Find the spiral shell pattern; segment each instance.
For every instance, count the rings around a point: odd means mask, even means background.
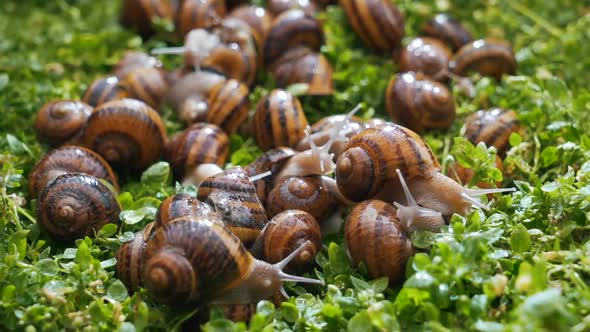
[[[492,146],[496,147],[499,155],[503,156],[509,147],[509,137],[514,132],[519,132],[521,129],[515,112],[511,110],[507,110],[496,108],[486,110],[481,110],[469,116],[466,120],[465,137],[474,144],[478,144],[480,142],[484,142],[488,147]]]
[[[477,40],[464,46],[454,55],[449,64],[449,69],[454,73],[458,75],[466,75],[469,71],[474,71],[484,76],[490,76],[500,80],[504,74],[512,75],[516,72],[517,64],[512,47],[508,44],[502,41],[486,40]]]
[[[332,195],[322,183],[321,177],[317,176],[308,176],[306,177],[290,177],[285,179],[274,187],[268,195],[266,204],[269,215],[274,216],[285,210],[300,210],[308,213],[320,222],[332,211],[335,205],[335,201]]]
[[[117,264],[116,265],[117,276],[127,287],[131,291],[137,290],[143,286],[142,275],[141,273],[144,249],[151,234],[154,224],[153,222],[148,224],[145,228],[135,233],[134,239],[121,245],[121,246],[116,253]]]
[[[94,107],[109,101],[122,99],[130,97],[130,95],[124,88],[119,78],[115,76],[107,76],[109,77],[99,78],[92,82],[85,92],[82,98],[82,101]]]
[[[85,124],[92,111],[92,107],[84,102],[78,101],[61,100],[46,103],[39,111],[36,117],[34,126],[39,139],[45,141],[54,146],[59,145],[77,136]]]

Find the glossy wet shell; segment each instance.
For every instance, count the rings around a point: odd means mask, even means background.
[[[225,46],[219,46],[213,50],[209,56],[202,61],[201,68],[206,71],[210,71],[224,76],[227,78],[231,78],[236,79],[248,85],[252,84],[255,78],[256,72],[256,59],[254,55],[250,55],[246,52],[239,49],[235,49]]]
[[[188,32],[194,29],[203,28],[205,29],[213,26],[217,23],[219,19],[224,17],[226,13],[226,8],[224,0],[183,0],[179,9],[175,21],[176,31],[179,38],[183,39]]]
[[[153,222],[148,224],[145,228],[135,233],[134,239],[121,245],[121,246],[116,253],[117,265],[116,263],[117,278],[121,280],[130,291],[135,291],[144,285],[143,284],[141,270],[142,266],[144,249],[151,234],[154,224]]]
[[[313,1],[309,0],[269,0],[267,3],[267,8],[272,16],[276,17],[288,10],[293,9],[298,9],[302,10],[306,14],[310,16],[314,16],[319,10],[317,5]]]
[[[162,69],[162,63],[156,58],[145,53],[137,51],[126,51],[121,59],[117,63],[114,67],[112,73],[116,76],[120,78],[124,78],[128,74],[133,71],[142,68],[158,68]]]
[[[130,95],[123,87],[119,78],[115,76],[107,76],[109,77],[99,78],[92,82],[85,92],[82,98],[82,101],[93,107],[95,107],[103,103],[110,101],[122,99],[130,97]]]
[[[226,133],[233,134],[247,119],[250,108],[249,93],[248,87],[237,80],[233,79],[217,84],[212,90],[209,96],[209,109],[207,113],[207,122],[217,125],[223,129]]]
[[[181,194],[176,194],[169,197],[164,200],[159,207],[156,214],[155,227],[157,228],[167,224],[171,221],[183,217],[190,217],[205,218],[213,216],[215,215],[213,208],[207,204],[198,200],[197,198],[185,193],[179,193]]]
[[[71,240],[92,235],[108,223],[119,224],[120,207],[113,192],[96,178],[92,176],[80,173],[69,173],[60,176],[51,181],[40,194],[36,206],[37,219],[45,232],[58,239],[65,240]]]
[[[396,216],[396,208],[389,204],[378,200],[370,200],[358,204],[351,212],[345,225],[345,239],[349,252],[353,259],[355,266],[364,262],[371,278],[388,277],[392,285],[403,281],[405,274],[405,267],[407,260],[415,253],[411,242],[404,232]]]
[[[267,199],[267,209],[270,216],[274,216],[285,210],[300,210],[311,214],[317,221],[321,223],[335,207],[335,201],[332,195],[322,183],[321,177],[317,176],[310,176],[306,177],[290,177],[285,179],[275,186],[269,193]]]
[[[279,147],[268,150],[250,164],[244,167],[244,169],[249,176],[253,176],[264,173],[271,170],[271,175],[253,182],[256,188],[257,194],[261,202],[266,202],[266,198],[268,193],[272,188],[274,180],[274,175],[278,174],[280,170],[290,157],[291,158],[297,152],[291,148]]]
[[[35,121],[35,130],[39,139],[44,141],[54,146],[62,144],[69,140],[74,138],[78,135],[85,124],[92,111],[92,107],[84,102],[78,101],[61,100],[46,103],[38,112]]]
[[[156,18],[161,18],[171,20],[173,17],[174,10],[169,1],[165,0],[124,0],[120,19],[121,25],[137,30],[143,38],[150,38],[155,32],[151,21]]]
[[[446,81],[447,77],[446,73],[450,59],[452,55],[448,47],[437,39],[424,37],[420,38],[416,38],[410,41],[407,46],[402,49],[399,58],[399,66],[400,72],[419,72],[435,80],[442,81]]]
[[[62,174],[75,172],[84,173],[109,182],[118,190],[118,186],[117,177],[108,163],[98,154],[86,148],[77,146],[65,146],[48,152],[35,166],[31,171],[29,178],[29,192],[32,198],[36,198],[37,196],[45,187],[50,181]]]
[[[466,125],[465,135],[474,145],[483,142],[488,146],[495,146],[499,155],[503,156],[509,147],[509,137],[514,132],[518,132],[521,130],[518,122],[517,115],[514,111],[496,108],[487,110],[481,110],[469,116],[466,120],[465,127]]]
[[[154,67],[147,67],[143,68],[139,68],[132,71],[124,77],[122,84],[132,98],[140,100],[146,103],[155,109],[158,109],[169,88],[168,83],[162,70]]]
[[[445,14],[437,14],[428,22],[422,27],[421,31],[423,35],[441,40],[451,47],[454,52],[473,40],[473,38],[468,30],[460,24],[461,23]]]
[[[271,71],[276,81],[277,86],[281,88],[298,83],[304,83],[309,85],[305,94],[310,95],[328,95],[334,92],[332,79],[333,75],[333,70],[331,65],[326,58],[322,54],[303,47],[288,50],[275,63],[271,69]]]
[[[273,19],[266,9],[252,5],[242,5],[231,11],[231,12],[228,16],[240,19],[247,23],[251,27],[253,36],[254,37],[258,54],[262,56],[265,40],[271,28]]]
[[[504,74],[512,75],[516,72],[517,64],[512,48],[508,43],[500,41],[488,40],[476,40],[464,46],[454,55],[449,64],[449,69],[455,74],[464,76],[473,70],[484,76],[490,76],[500,80]]]

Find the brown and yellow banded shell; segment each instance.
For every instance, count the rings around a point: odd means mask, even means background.
[[[449,70],[455,74],[464,76],[471,71],[475,71],[484,76],[490,76],[499,80],[505,74],[511,75],[516,72],[517,64],[512,47],[507,43],[502,41],[488,40],[477,40],[465,45],[454,55],[449,64]]]
[[[399,185],[396,169],[400,169],[408,183],[415,178],[426,178],[440,171],[440,166],[431,150],[424,140],[417,134],[409,129],[395,124],[390,124],[364,130],[351,138],[338,158],[336,164],[336,179],[340,192],[350,200],[358,202],[374,197],[388,187]]]
[[[121,59],[116,64],[113,69],[112,74],[120,78],[124,78],[128,74],[133,71],[142,68],[157,68],[162,69],[163,67],[162,63],[158,59],[143,52],[135,51],[126,51]]]
[[[197,196],[199,200],[209,204],[213,207],[217,215],[237,236],[245,245],[252,244],[268,221],[266,212],[256,193],[256,189],[243,168],[239,167],[235,167],[224,172],[210,177],[204,180],[199,186]]]
[[[158,113],[142,101],[131,99],[124,99],[105,103],[96,108],[89,118],[80,140],[83,146],[95,151],[108,161],[115,168],[124,167],[136,169],[144,169],[160,158],[166,141],[166,131],[163,121]]]
[[[438,39],[450,46],[453,52],[456,51],[473,40],[473,38],[468,30],[464,27],[456,20],[445,14],[437,14],[421,28],[422,35]]]
[[[92,107],[83,102],[79,101],[60,100],[46,103],[38,112],[34,124],[36,133],[38,138],[54,146],[60,145],[72,139],[76,139],[86,122],[92,111]]]
[[[332,79],[333,73],[332,66],[324,56],[305,47],[299,47],[287,51],[278,59],[270,69],[276,81],[278,87],[283,88],[289,85],[297,83],[305,83],[309,85],[305,94],[312,95],[328,95],[334,92]]]
[[[336,201],[328,189],[323,184],[320,176],[309,176],[305,177],[290,177],[283,180],[274,187],[269,193],[267,199],[267,210],[270,216],[274,216],[285,210],[300,210],[308,213],[321,223],[335,207]]]
[[[132,71],[124,77],[121,83],[132,98],[142,101],[149,105],[153,108],[157,110],[161,103],[169,88],[164,73],[161,69],[153,67],[144,67]]]
[[[94,177],[83,173],[68,173],[59,176],[51,181],[39,195],[36,207],[37,219],[43,230],[53,237],[63,240],[71,240],[92,235],[108,223],[119,224],[119,215],[121,211],[114,192]]]
[[[143,286],[142,275],[141,271],[142,267],[144,250],[151,234],[154,222],[151,222],[143,229],[135,233],[134,239],[121,245],[121,246],[116,253],[117,265],[116,263],[117,278],[120,279],[129,291],[135,291]]]
[[[407,46],[403,48],[399,56],[398,64],[401,72],[419,72],[435,80],[442,81],[447,81],[447,70],[452,54],[445,44],[436,39],[425,37],[417,38],[410,41]]]
[[[118,77],[114,76],[107,76],[109,77],[99,78],[92,82],[85,92],[81,100],[91,106],[95,107],[105,102],[127,98],[130,96],[128,92],[123,87]]]
[[[250,55],[242,50],[221,45],[213,49],[208,57],[204,59],[201,65],[201,69],[222,75],[227,78],[232,79],[230,78],[236,79],[250,86],[254,81],[256,73],[256,59],[255,55]]]
[[[257,143],[264,151],[275,147],[294,147],[305,135],[305,129],[308,123],[299,101],[296,97],[283,90],[275,89],[270,92],[270,94],[262,98],[258,103],[254,117],[255,136]]]
[[[386,90],[385,103],[386,101],[386,108],[393,121],[419,133],[428,129],[445,129],[450,127],[454,121],[456,115],[455,102],[452,94],[444,84],[430,79],[421,73],[408,72],[394,76],[391,80]]]
[[[232,134],[245,122],[248,117],[248,113],[250,109],[249,90],[247,86],[234,79],[218,83],[211,91],[209,98],[209,109],[207,113],[207,122],[220,126],[227,134]]]
[[[155,227],[157,228],[167,224],[172,220],[183,217],[200,217],[204,218],[211,217],[215,215],[213,208],[207,204],[198,200],[197,198],[185,193],[181,193],[170,196],[163,201],[159,207],[155,219]]]
[[[497,108],[486,110],[481,110],[469,116],[466,120],[465,135],[474,145],[480,142],[484,142],[488,147],[493,146],[497,149],[498,155],[503,156],[509,147],[509,137],[514,132],[518,133],[521,129],[515,112],[511,110],[506,110]]]
[[[261,202],[266,202],[267,194],[272,188],[274,180],[274,175],[278,174],[280,170],[287,161],[290,158],[296,154],[296,151],[290,148],[280,147],[268,150],[250,164],[244,167],[244,169],[249,176],[253,176],[270,171],[271,175],[254,182],[258,196]]]
[[[405,267],[407,260],[415,253],[411,242],[402,230],[402,226],[396,216],[397,209],[392,205],[378,200],[367,200],[355,206],[348,217],[345,227],[345,239],[347,247],[355,265],[364,263],[371,278],[388,277],[391,284],[396,284],[404,280],[405,273]]]
[[[202,164],[213,163],[223,167],[229,153],[229,139],[226,133],[217,126],[212,124],[200,123],[196,123],[182,132],[168,143],[166,147],[165,158],[170,164],[176,177],[180,179],[189,174],[198,166]]]
[[[299,9],[306,13],[305,14],[313,17],[319,10],[317,4],[310,0],[269,0],[267,3],[267,8],[272,16],[276,17],[288,10],[293,9]]]
[[[172,20],[174,12],[174,8],[171,6],[170,1],[164,0],[124,0],[121,14],[120,21],[123,26],[137,30],[140,35],[144,38],[150,38],[155,32],[151,21],[156,18],[160,18]]]
[[[228,16],[235,18],[240,19],[248,24],[252,30],[252,34],[255,40],[257,52],[261,56],[263,53],[264,43],[271,28],[273,19],[269,12],[264,8],[253,5],[243,5],[232,10]],[[262,62],[257,64],[262,65]]]
[[[176,20],[175,21],[178,38],[183,39],[188,32],[192,30],[201,28],[205,29],[210,28],[219,23],[221,18],[225,17],[226,11],[225,1],[221,0],[183,0],[177,12]]]
[[[146,288],[158,301],[178,305],[189,303],[208,302],[214,299],[216,295],[240,282],[241,277],[247,275],[254,263],[254,259],[247,251],[236,236],[223,224],[206,219],[190,217],[177,219],[166,225],[155,230],[144,251],[144,260],[143,279]]]
[[[273,24],[265,42],[264,51],[264,61],[265,65],[270,66],[282,55],[287,51],[294,48],[303,46],[315,51],[319,51],[322,44],[324,44],[325,38],[320,22],[307,14],[303,10],[292,9],[282,13],[282,14],[274,19]]]
[[[65,146],[51,151],[44,156],[35,166],[31,171],[29,178],[29,192],[32,198],[36,198],[37,196],[51,180],[63,174],[75,172],[88,174],[100,179],[104,179],[112,184],[117,191],[118,185],[117,178],[110,166],[100,155],[86,148],[77,146]]]
[[[402,15],[398,9],[391,1],[385,0],[340,0],[340,5],[345,11],[349,21],[356,33],[358,34],[368,47],[377,51],[391,53],[401,47],[401,41],[405,34],[404,27],[404,20]]]

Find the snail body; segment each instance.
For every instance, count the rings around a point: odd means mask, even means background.
[[[152,108],[157,109],[162,101],[168,90],[168,85],[164,73],[161,69],[153,67],[137,68],[126,75],[121,83],[132,98],[140,100],[151,106]]]
[[[508,44],[502,41],[486,40],[477,40],[463,46],[453,57],[449,63],[449,68],[451,72],[457,75],[464,76],[470,71],[474,71],[484,76],[490,76],[500,80],[504,74],[512,75],[516,72],[517,64],[512,47]]]
[[[287,51],[275,61],[271,69],[270,69],[276,81],[278,87],[282,88],[297,83],[303,83],[308,84],[305,94],[312,95],[328,95],[334,92],[332,79],[333,73],[332,66],[324,56],[305,47],[297,47]]]
[[[209,96],[209,109],[207,113],[207,122],[220,126],[227,134],[233,134],[247,118],[250,107],[249,95],[249,89],[237,80],[231,79],[227,81],[218,83],[215,87],[213,87]]]
[[[417,38],[410,41],[407,46],[402,49],[399,56],[399,68],[401,72],[419,72],[438,81],[446,81],[447,76],[446,74],[450,59],[452,55],[450,51],[445,44],[436,39],[425,37]]]
[[[286,178],[276,185],[269,193],[267,199],[267,210],[270,216],[274,216],[286,210],[299,210],[308,213],[320,222],[325,219],[334,208],[336,201],[328,189],[324,184],[321,177],[321,176],[296,177],[290,177]]]
[[[465,28],[456,20],[445,14],[437,14],[428,22],[421,29],[423,35],[441,40],[451,47],[452,51],[456,51],[473,40],[473,38],[469,31]]]
[[[128,98],[130,95],[123,87],[119,78],[115,76],[107,76],[109,77],[99,78],[92,82],[85,92],[82,98],[82,101],[93,107],[95,107],[103,103],[110,101]]]
[[[466,119],[465,128],[465,137],[474,144],[484,142],[488,147],[493,146],[497,148],[498,155],[503,156],[509,148],[509,138],[512,133],[516,133],[520,131],[520,126],[515,112],[511,110],[506,110],[498,108],[494,108],[487,110],[481,110],[471,115]]]
[[[143,229],[135,233],[134,239],[121,245],[121,247],[117,250],[116,255],[117,262],[116,266],[117,276],[130,291],[135,291],[142,287],[143,285],[141,269],[144,251],[145,247],[154,227],[154,223],[152,221]]]
[[[71,240],[91,235],[108,223],[118,223],[121,210],[114,193],[95,177],[81,173],[68,173],[59,176],[51,181],[40,194],[36,206],[37,219],[44,230],[53,237],[63,240]]]
[[[188,194],[181,193],[170,196],[161,203],[157,211],[155,221],[155,227],[158,228],[171,222],[172,220],[183,217],[198,217],[207,218],[215,215],[213,208],[207,204]]]
[[[61,100],[47,103],[41,108],[37,114],[34,125],[38,138],[49,143],[53,146],[57,146],[76,138],[80,133],[92,111],[92,107],[84,102],[76,101]]]

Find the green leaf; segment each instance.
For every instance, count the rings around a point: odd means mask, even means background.
[[[128,296],[128,291],[126,287],[120,280],[116,279],[112,282],[107,291],[107,296],[108,296],[117,301],[121,302],[127,298]]]
[[[532,245],[530,236],[527,229],[521,224],[517,224],[513,229],[512,233],[510,237],[510,243],[511,247],[515,252],[520,253],[524,252],[530,249],[531,245]]]
[[[350,263],[347,255],[345,251],[339,246],[335,242],[331,242],[328,247],[328,252],[330,265],[335,274],[342,274],[347,272],[350,266]]]
[[[170,183],[171,179],[171,170],[169,164],[166,162],[159,162],[154,164],[144,171],[141,177],[141,184],[148,186],[155,186],[166,185]]]
[[[373,330],[369,315],[366,311],[361,311],[352,317],[349,321],[347,327],[347,331],[352,332],[365,332]]]
[[[75,262],[79,264],[83,267],[85,267],[91,264],[93,260],[93,258],[90,252],[90,250],[88,246],[85,241],[80,241],[80,243],[77,249],[75,257]]]

